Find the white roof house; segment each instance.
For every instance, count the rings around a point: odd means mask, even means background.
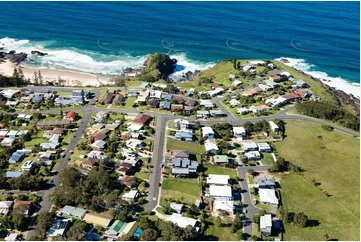
[[[18,132],[20,132],[16,130],[13,130],[9,131],[10,132],[6,135],[9,137],[14,137],[18,136]]]
[[[5,137],[1,143],[2,145],[7,146],[11,146],[12,144],[15,140],[14,138],[9,138],[7,137],[6,139]]]
[[[257,144],[259,148],[259,152],[271,152],[272,150],[269,144],[267,143],[257,143]]]
[[[222,210],[222,211],[226,211],[230,213],[233,213],[234,209],[234,201],[231,201],[215,200],[213,204],[213,211]]]
[[[241,107],[243,108],[238,108],[237,111],[238,114],[246,114],[250,112],[251,111],[247,108]]]
[[[127,129],[127,130],[132,131],[139,132],[143,127],[143,125],[141,124],[134,123],[130,123],[130,124]]]
[[[129,148],[136,149],[140,149],[143,143],[141,140],[134,139],[130,139],[126,141],[126,146]]]
[[[273,132],[278,132],[279,128],[278,125],[276,125],[273,121],[269,121],[269,123]]]
[[[149,94],[149,98],[155,98],[160,99],[161,97],[162,91],[155,90],[151,90]]]
[[[0,130],[0,137],[6,137],[6,136],[9,131],[5,130]]]
[[[247,152],[244,154],[246,158],[248,161],[253,160],[259,160],[261,157],[261,153],[260,155],[259,151],[249,151],[251,152]]]
[[[58,143],[59,141],[60,135],[58,134],[54,134],[50,137],[49,142],[55,143]]]
[[[171,208],[177,212],[177,213],[181,213],[183,208],[184,208],[184,205],[179,203],[171,202],[170,204],[170,208]]]
[[[259,190],[260,201],[264,203],[268,203],[274,205],[278,205],[278,200],[275,194],[275,190],[273,189],[262,189],[264,188],[260,189]]]
[[[271,235],[272,225],[272,218],[271,214],[265,214],[265,215],[260,217],[260,228],[261,232],[265,234],[266,235]]]
[[[208,94],[212,97],[220,94],[224,92],[224,89],[219,87],[220,88],[217,88],[213,90],[207,91]]]
[[[211,100],[205,100],[201,99],[199,100],[200,102],[200,106],[211,107],[209,108],[213,107],[213,104]]]
[[[185,119],[175,119],[174,122],[174,124],[178,129],[183,130],[187,130],[189,126],[190,122],[189,124],[189,120]]]
[[[244,137],[247,135],[245,128],[244,130],[244,127],[233,127],[234,138],[235,137],[237,138]]]
[[[129,191],[130,192],[124,194],[122,197],[122,199],[130,202],[137,198],[138,194],[138,191],[134,190],[133,190]]]
[[[239,101],[235,99],[231,99],[230,101],[230,105],[233,107],[237,106],[241,103]]]
[[[287,99],[281,96],[280,97],[267,99],[265,102],[265,104],[269,105],[270,106],[280,106],[284,105]]]
[[[180,214],[176,213],[174,213],[170,216],[169,221],[170,221],[175,224],[182,228],[186,228],[188,225],[193,226],[191,227],[196,230],[200,229],[196,227],[197,220],[192,218],[185,217]]]
[[[208,142],[207,142],[203,145],[205,145],[206,152],[214,153],[218,150],[219,150],[218,146],[216,144]]]
[[[69,228],[71,221],[70,219],[55,219],[53,223],[48,232],[48,237],[60,236],[64,235],[68,228]]]
[[[258,145],[254,142],[244,142],[246,143],[242,143],[241,146],[244,151],[247,151],[258,150]]]
[[[217,200],[217,199],[222,200],[232,200],[232,188],[229,186],[224,186],[210,185],[209,190],[209,195]]]
[[[106,143],[106,142],[102,140],[98,140],[96,141],[90,145],[92,146],[90,147],[94,148],[103,149]]]
[[[51,142],[44,142],[40,144],[40,147],[45,150],[52,149],[56,149],[59,145],[59,143]]]
[[[207,178],[207,184],[216,185],[227,185],[229,182],[230,176],[228,175],[209,174]]]
[[[202,129],[202,137],[205,138],[213,139],[214,138],[214,134],[215,134],[212,128],[208,126],[200,128]]]
[[[236,86],[237,88],[237,86],[242,84],[242,81],[235,79],[231,84],[231,86]]]
[[[23,171],[29,171],[33,169],[36,165],[36,163],[32,160],[28,160],[30,161],[27,161],[22,165],[20,170]]]
[[[5,236],[5,241],[19,241],[19,239],[20,235],[16,233],[10,233],[6,238]]]
[[[6,215],[9,213],[10,207],[11,209],[14,203],[13,201],[0,201],[0,214],[5,215]]]
[[[93,150],[94,151],[90,151],[88,155],[87,154],[88,158],[96,158],[102,160],[106,158],[108,156],[106,155],[101,151],[97,151]]]

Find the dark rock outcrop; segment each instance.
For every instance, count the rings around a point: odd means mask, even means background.
[[[32,53],[30,54],[38,56],[44,56],[48,54],[43,52],[42,52],[35,50],[30,52]]]
[[[15,53],[17,52],[13,50],[7,53],[5,52],[0,52],[0,58],[3,58],[9,60],[14,63],[18,64],[23,61],[27,58],[27,54],[22,52],[20,53]]]
[[[175,64],[177,63],[177,59],[170,59],[169,55],[157,53],[153,54],[150,54],[145,62],[146,69],[150,74],[150,72],[154,73],[157,72],[158,77],[168,76],[168,75],[173,73],[175,68]]]

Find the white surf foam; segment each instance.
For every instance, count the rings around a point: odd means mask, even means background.
[[[328,86],[336,88],[336,89],[341,90],[348,94],[351,94],[359,99],[360,99],[360,84],[358,83],[353,83],[349,82],[341,77],[332,77],[327,74],[327,73],[320,71],[318,71],[314,70],[316,66],[312,64],[307,63],[304,59],[282,57],[275,59],[282,62],[286,65],[290,66],[298,70],[302,71],[311,76],[318,79]],[[284,59],[288,61],[288,63],[283,62],[282,59]]]

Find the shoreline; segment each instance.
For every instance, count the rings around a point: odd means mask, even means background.
[[[71,70],[60,69],[44,68],[36,68],[27,66],[22,63],[18,64],[13,63],[8,60],[4,60],[6,61],[0,63],[0,74],[8,76],[12,76],[15,68],[20,68],[23,72],[26,79],[29,79],[31,83],[34,83],[34,72],[40,71],[43,78],[44,83],[49,82],[58,83],[59,78],[64,81],[61,85],[70,86],[93,86],[110,85],[110,77],[106,77],[89,73],[79,71]]]

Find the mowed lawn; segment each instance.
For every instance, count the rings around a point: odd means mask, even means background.
[[[211,165],[205,165],[206,171],[205,173],[208,174],[228,175],[232,178],[235,179],[239,178],[238,177],[237,173],[235,169],[227,168],[219,166]]]
[[[171,138],[167,139],[167,150],[186,150],[193,154],[196,154],[205,153],[205,149],[203,145],[198,144],[190,142],[183,141],[179,141],[174,139],[169,139]]]
[[[304,176],[291,173],[280,176],[281,193],[284,206],[291,212],[304,212],[312,220],[314,225],[306,228],[299,228],[289,224],[285,224],[285,240],[325,240],[324,234],[328,234],[330,239],[347,240],[359,240],[360,226],[359,214],[360,188],[360,182],[359,178],[360,164],[359,149],[360,141],[358,139],[335,130],[331,132],[323,130],[320,125],[307,122],[293,121],[287,121],[286,128],[287,136],[283,142],[274,143],[280,156],[305,169]],[[321,185],[316,188],[311,182],[313,179]],[[332,196],[327,197],[321,190],[322,189]]]
[[[201,190],[199,184],[198,184],[196,179],[176,178],[168,178],[163,180],[162,185],[162,190],[161,194],[162,198],[173,198],[182,200],[187,203],[192,204],[198,199],[200,199],[200,192]]]

